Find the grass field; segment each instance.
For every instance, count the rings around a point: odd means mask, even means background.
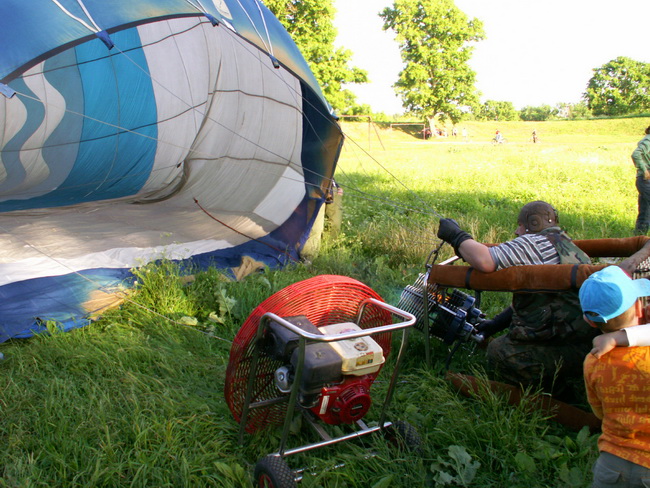
[[[347,139],[340,158],[337,180],[344,190],[342,232],[335,240],[325,235],[319,257],[284,270],[252,275],[239,282],[229,282],[215,270],[199,274],[188,285],[171,262],[138,270],[138,288],[129,302],[84,329],[59,334],[54,323],[50,335],[1,344],[0,379],[0,487],[232,487],[251,486],[251,470],[257,460],[278,448],[279,432],[275,427],[246,437],[243,447],[237,444],[238,427],[224,401],[223,390],[231,340],[257,303],[290,284],[318,274],[342,274],[365,282],[390,303],[396,304],[403,286],[413,282],[438,240],[435,235],[439,216],[455,218],[479,240],[493,243],[511,238],[519,206],[533,199],[549,200],[559,210],[561,225],[575,238],[630,237],[636,215],[636,192],[630,155],[650,119],[627,119],[544,123],[466,123],[470,139],[423,140],[401,129],[379,129],[364,123],[342,123]],[[434,347],[435,366],[423,365],[423,339],[414,331],[388,418],[406,420],[417,428],[423,440],[421,452],[402,451],[377,438],[324,448],[290,458],[291,467],[308,467],[302,487],[418,487],[422,486],[533,487],[586,487],[591,483],[590,466],[596,456],[596,435],[568,431],[524,404],[514,408],[494,394],[481,400],[460,398],[441,377],[441,366],[448,349],[440,343]],[[480,372],[484,353],[460,350],[453,368]],[[492,315],[509,301],[509,294],[493,293],[485,296],[483,310]],[[374,403],[381,405],[388,384],[382,375],[373,387]],[[489,142],[498,127],[509,140],[508,144],[494,146]],[[314,440],[298,429],[290,438],[293,446]],[[542,142],[533,145],[528,138],[535,127]],[[379,413],[373,408],[366,420],[375,422]],[[441,257],[452,253],[445,245]]]

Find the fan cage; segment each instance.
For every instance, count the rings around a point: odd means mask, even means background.
[[[277,292],[258,305],[243,324],[235,337],[231,349],[224,390],[226,401],[236,421],[241,421],[248,383],[251,373],[251,364],[255,347],[255,339],[262,316],[267,313],[273,313],[281,317],[304,315],[313,324],[318,327],[340,323],[353,322],[363,329],[369,329],[393,323],[392,313],[370,304],[365,307],[361,320],[357,322],[362,302],[368,298],[372,298],[383,301],[377,293],[366,285],[349,277],[334,275],[320,275],[293,284]],[[251,403],[275,400],[280,394],[274,383],[274,372],[284,363],[262,352],[259,357],[251,398]],[[282,424],[286,416],[287,402],[283,401],[250,410],[247,419],[246,432],[251,433],[265,427]],[[390,352],[392,334],[388,332],[372,336],[382,349],[386,359]],[[372,375],[372,381],[379,374],[379,370]]]

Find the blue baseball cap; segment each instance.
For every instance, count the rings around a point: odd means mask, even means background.
[[[622,268],[614,265],[605,268],[589,276],[579,289],[579,297],[582,309],[586,317],[594,322],[605,323],[609,320],[620,315],[633,305],[639,297],[650,296],[650,279],[631,279]]]

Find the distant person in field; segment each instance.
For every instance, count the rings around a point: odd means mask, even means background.
[[[636,187],[638,191],[638,214],[634,231],[635,235],[643,235],[647,234],[650,224],[650,126],[645,129],[645,137],[638,143],[637,147],[632,154],[632,160],[636,167]]]
[[[538,138],[536,129],[533,129],[532,134],[532,141],[533,143],[537,143],[538,142]]]
[[[498,379],[517,385],[535,388],[541,386],[545,391],[571,396],[575,391],[562,391],[567,385],[566,379],[573,377],[580,378],[585,355],[590,351],[592,339],[598,333],[584,322],[577,291],[563,291],[558,293],[543,292],[535,293],[514,293],[512,305],[494,318],[481,324],[479,331],[488,337],[506,329],[507,333],[497,337],[488,344],[487,353],[488,364]],[[452,219],[441,218],[438,237],[452,245],[457,255],[462,258],[477,270],[488,273],[513,266],[543,264],[590,264],[591,260],[569,237],[559,226],[558,214],[550,204],[542,201],[534,201],[523,206],[517,219],[516,238],[493,247],[489,247],[476,241]]]
[[[599,456],[593,467],[593,488],[650,486],[650,346],[630,348],[618,348],[599,358],[591,354],[586,357],[584,364],[584,375],[588,400],[596,416],[602,419],[602,434],[598,440]],[[646,320],[641,297],[650,296],[650,279],[632,279],[620,266],[610,266],[591,275],[581,286],[579,296],[585,319],[590,325],[608,333],[625,333]]]
[[[497,129],[495,134],[494,141],[497,143],[502,143],[503,139],[503,136],[501,132]]]
[[[468,133],[466,128],[464,126],[462,129],[462,134],[463,140],[467,141],[468,139]]]

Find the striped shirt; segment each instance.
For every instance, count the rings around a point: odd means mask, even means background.
[[[546,236],[538,234],[525,234],[505,243],[489,248],[489,251],[495,263],[497,270],[514,266],[527,265],[550,264],[560,264],[560,257],[556,249]]]

